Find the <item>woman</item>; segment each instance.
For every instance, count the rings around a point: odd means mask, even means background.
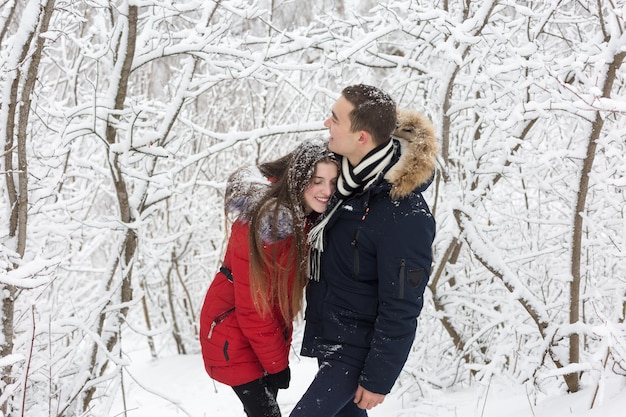
[[[306,233],[318,214],[324,211],[335,188],[338,174],[338,166],[325,141],[305,141],[291,153],[277,160],[254,167],[244,167],[232,174],[228,181],[225,204],[227,216],[235,216],[222,267],[215,277],[206,295],[200,317],[200,338],[205,369],[212,378],[232,387],[242,402],[248,417],[272,417],[281,415],[276,399],[278,390],[289,387],[290,375],[288,361],[292,332],[292,320],[301,309],[306,278],[307,261]]]

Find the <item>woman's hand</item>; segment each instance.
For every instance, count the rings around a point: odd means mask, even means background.
[[[274,374],[267,374],[265,378],[268,384],[269,385],[277,389],[286,389],[289,387],[291,375],[289,365],[284,370]]]

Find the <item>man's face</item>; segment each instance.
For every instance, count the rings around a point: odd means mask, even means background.
[[[342,96],[334,104],[330,117],[325,120],[324,124],[329,130],[330,136],[328,146],[330,151],[346,157],[353,163],[353,159],[357,159],[357,146],[361,131],[351,132],[351,122],[348,114],[353,110],[354,106]]]

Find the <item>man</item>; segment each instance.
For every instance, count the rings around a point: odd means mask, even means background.
[[[417,320],[423,305],[423,294],[429,277],[432,259],[431,248],[435,233],[435,222],[421,193],[432,183],[437,147],[436,140],[431,123],[418,114],[396,109],[395,103],[386,93],[372,86],[354,85],[344,89],[332,109],[332,115],[324,122],[330,133],[329,150],[341,156],[341,171],[335,194],[323,219],[311,232],[311,279],[307,288],[306,324],[301,354],[318,359],[319,369],[315,379],[292,412],[290,417],[368,416],[366,411],[383,402],[403,368],[415,336]]]

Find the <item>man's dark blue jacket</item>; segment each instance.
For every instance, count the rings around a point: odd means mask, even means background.
[[[408,357],[415,335],[418,317],[423,305],[423,294],[428,281],[432,260],[431,248],[435,233],[435,222],[422,193],[430,184],[434,174],[437,144],[432,126],[428,120],[416,113],[398,110],[399,125],[394,133],[395,155],[391,163],[377,179],[342,203],[325,228],[325,243],[322,255],[320,281],[310,281],[307,290],[306,324],[301,353],[305,356],[340,360],[362,368],[359,384],[368,390],[380,394],[389,393]]]

